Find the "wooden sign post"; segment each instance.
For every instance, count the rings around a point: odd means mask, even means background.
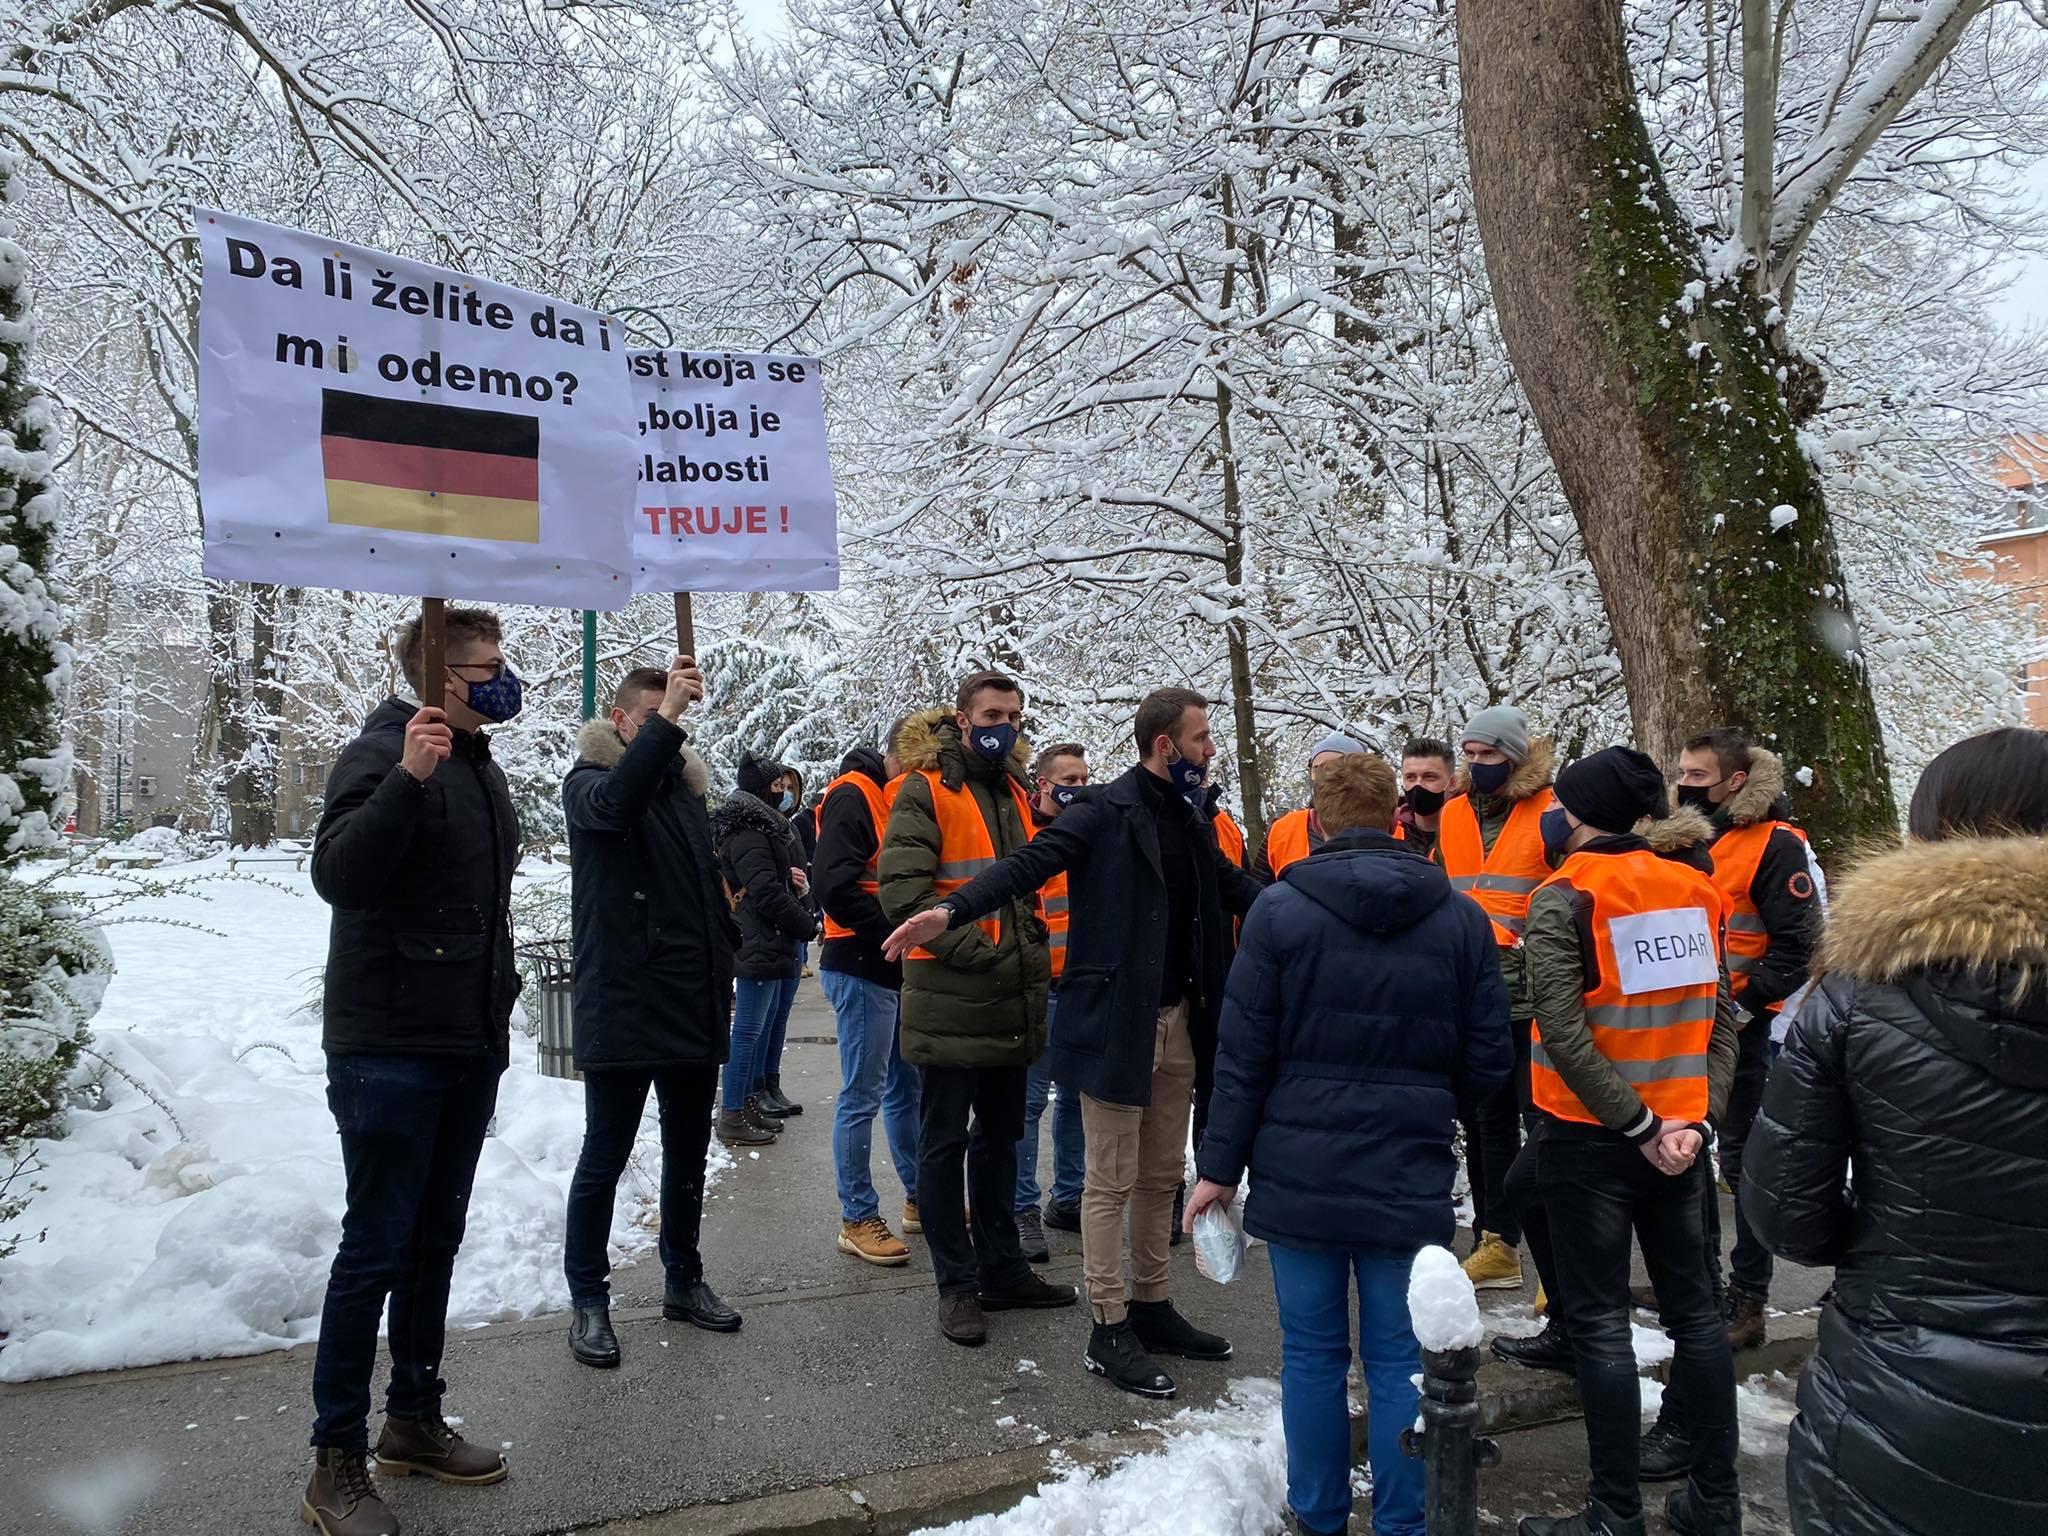
[[[695,659],[696,655],[692,598],[689,592],[674,593],[674,603],[678,650],[678,654]]]
[[[445,707],[447,690],[446,686],[445,603],[443,597],[422,598],[421,621],[421,664],[420,668],[421,702],[422,706],[440,709]]]

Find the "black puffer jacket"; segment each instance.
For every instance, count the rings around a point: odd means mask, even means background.
[[[405,730],[418,706],[392,697],[376,709],[338,759],[331,775],[311,862],[312,884],[333,909],[323,997],[323,1047],[329,1054],[378,1053],[450,1056],[507,1054],[509,1017],[519,989],[508,917],[510,886],[518,856],[519,828],[504,774],[491,759],[486,736],[456,731],[452,756],[423,784],[400,768]]]
[[[585,724],[577,738],[579,757],[564,782],[563,795],[571,853],[574,954],[574,1049],[581,1070],[715,1064],[726,1060],[737,934],[720,888],[704,796],[708,777],[702,760],[684,745],[684,731],[657,715],[643,724],[629,746],[602,717]]]
[[[729,886],[742,897],[736,912],[741,940],[735,964],[736,976],[747,979],[788,979],[799,975],[798,945],[817,936],[817,919],[796,892],[790,871],[803,866],[803,847],[788,820],[752,793],[736,789],[711,816],[720,867]]]
[[[1816,973],[1823,978],[1800,1008],[1744,1154],[1743,1209],[1771,1251],[1801,1264],[1837,1266],[1834,1298],[1822,1317],[1819,1351],[1803,1374],[1787,1464],[1794,1528],[1803,1536],[1972,1536],[2043,1529],[2048,1496],[2048,1094],[2048,841],[2025,839],[1958,839],[1914,846],[1870,860],[1838,882]]]

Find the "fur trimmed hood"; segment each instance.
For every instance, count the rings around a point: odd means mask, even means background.
[[[791,824],[780,812],[752,793],[735,789],[711,813],[711,824],[715,838],[722,843],[736,831],[756,831],[777,842],[791,835]]]
[[[1546,736],[1532,739],[1527,758],[1518,766],[1496,798],[1512,802],[1524,801],[1552,783],[1556,757],[1554,740]],[[1472,790],[1469,766],[1460,766],[1452,794],[1470,794]]]
[[[2048,840],[2036,837],[1960,838],[1915,843],[1865,859],[1834,884],[1829,905],[1829,921],[1817,960],[1816,974],[1843,974],[1871,982],[1893,983],[1923,968],[1959,966],[1982,972],[2002,971],[2013,977],[2021,994],[2037,988],[2048,965]]]
[[[899,764],[904,772],[937,771],[948,785],[956,787],[964,776],[967,751],[954,718],[957,711],[947,706],[917,712],[906,718],[895,744]],[[1020,733],[1011,751],[1006,765],[1014,778],[1027,785],[1032,748]]]
[[[1667,857],[1710,844],[1714,836],[1714,827],[1701,812],[1690,807],[1680,807],[1670,816],[1663,818],[1646,818],[1637,824],[1634,831],[1646,841],[1653,852]]]
[[[609,771],[623,758],[626,744],[606,718],[598,717],[584,723],[577,733],[576,746],[580,759]],[[703,759],[686,744],[680,748],[685,786],[691,793],[701,797],[706,796],[709,786],[708,768]]]
[[[1783,803],[1786,793],[1786,777],[1782,761],[1777,754],[1758,747],[1751,747],[1751,765],[1745,785],[1719,809],[1720,817],[1730,826],[1743,827],[1769,820],[1784,819],[1789,813],[1789,805]]]

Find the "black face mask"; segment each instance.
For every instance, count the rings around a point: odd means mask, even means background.
[[[1515,772],[1515,764],[1506,761],[1496,764],[1467,764],[1472,786],[1481,794],[1492,795],[1503,789]]]
[[[1691,807],[1711,816],[1717,808],[1712,799],[1712,791],[1718,785],[1680,785],[1675,788],[1676,803],[1681,807]]]
[[[1447,796],[1442,792],[1416,786],[1408,790],[1405,797],[1410,810],[1420,816],[1432,816],[1441,812]]]

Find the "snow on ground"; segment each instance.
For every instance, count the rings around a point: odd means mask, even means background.
[[[339,1144],[327,1105],[317,1006],[309,1012],[325,951],[327,912],[305,874],[281,865],[230,878],[218,857],[179,868],[178,878],[209,877],[189,893],[145,899],[123,908],[107,931],[118,968],[94,1025],[95,1047],[149,1092],[108,1071],[104,1107],[71,1111],[64,1137],[38,1144],[42,1186],[24,1220],[29,1240],[0,1267],[0,1381],[263,1351],[314,1338],[344,1200]],[[560,1310],[568,1303],[560,1262],[566,1192],[583,1133],[582,1085],[537,1075],[535,1044],[514,1023],[511,1067],[502,1080],[493,1137],[485,1144],[451,1298],[451,1323],[470,1326]],[[651,1101],[611,1230],[616,1263],[652,1250],[651,1206],[658,1188],[659,1146]],[[148,917],[204,926],[224,936],[137,920]],[[713,1143],[712,1177],[731,1160]],[[106,889],[108,883],[84,876],[80,888]]]
[[[934,1529],[932,1536],[1132,1536],[1171,1528],[1177,1536],[1262,1536],[1273,1529],[1286,1497],[1285,1453],[1278,1382],[1250,1377],[1232,1382],[1225,1398],[1215,1409],[1182,1411],[1161,1426],[1169,1438],[1162,1450],[1130,1458],[1100,1472],[1070,1464],[1012,1509]]]

